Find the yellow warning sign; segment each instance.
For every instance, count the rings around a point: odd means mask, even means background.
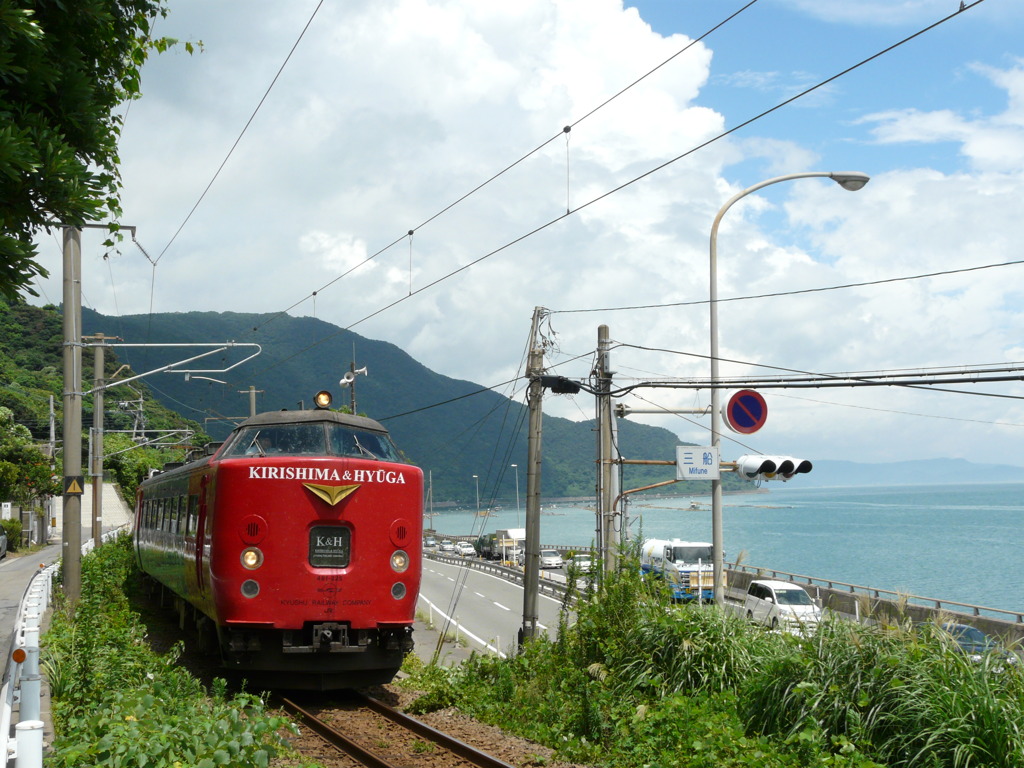
[[[83,495],[84,480],[84,476],[81,475],[77,476],[66,476],[64,479],[64,496],[74,495],[79,496]]]

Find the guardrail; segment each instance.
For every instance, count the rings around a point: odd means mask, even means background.
[[[36,573],[28,585],[16,616],[14,636],[0,692],[0,754],[5,755],[5,765],[14,759],[16,768],[38,768],[42,767],[44,723],[41,719],[41,677],[39,671],[39,637],[42,618],[49,605],[53,577],[59,565],[53,564]],[[15,727],[15,740],[11,741],[10,732],[15,704],[18,706],[18,721]]]
[[[896,623],[907,620],[918,622],[934,620],[941,621],[958,621],[976,626],[984,631],[1002,637],[1007,643],[1024,642],[1024,613],[929,597],[893,590],[881,589],[762,567],[727,563],[730,593],[740,601],[749,582],[756,578],[777,578],[813,587],[812,597],[818,598],[822,606],[857,620],[881,620]]]
[[[498,576],[513,583],[522,585],[525,577],[524,571],[520,568],[506,566],[496,562],[474,557],[465,558],[457,555],[453,556],[440,553],[424,551],[424,557],[455,565],[465,566],[486,573]],[[540,592],[556,598],[562,600],[568,590],[567,585],[553,579],[542,571],[539,586]]]
[[[1019,624],[1024,623],[1024,612],[1012,611],[923,596],[897,591],[864,586],[761,567],[744,565],[726,564],[729,569],[738,573],[751,573],[755,578],[783,577],[787,580],[825,588],[831,590],[865,595],[871,598],[890,600],[894,602],[912,602],[941,611],[949,611],[968,614],[977,617],[986,616]]]
[[[0,754],[5,756],[5,766],[13,764],[14,768],[43,768],[44,724],[40,718],[42,714],[42,681],[39,664],[39,636],[42,619],[50,604],[54,576],[60,567],[60,560],[34,574],[27,587],[15,621],[15,628],[7,665],[4,670],[2,688],[0,692]],[[117,536],[125,525],[104,533],[101,540],[106,542]],[[18,710],[18,723],[14,726],[15,738],[12,743],[10,734],[15,704]],[[82,545],[82,555],[88,554],[94,547],[94,540],[90,539]]]

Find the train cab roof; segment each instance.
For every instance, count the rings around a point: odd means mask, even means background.
[[[272,411],[258,414],[242,422],[236,427],[236,431],[248,427],[274,426],[284,424],[326,422],[341,424],[352,428],[383,432],[387,432],[386,428],[375,420],[366,417],[353,415],[325,409],[309,410],[288,410]]]

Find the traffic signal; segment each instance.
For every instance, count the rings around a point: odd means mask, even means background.
[[[797,474],[809,473],[814,465],[808,460],[785,456],[751,455],[743,455],[736,461],[736,472],[746,480],[763,479],[780,479],[785,481]]]

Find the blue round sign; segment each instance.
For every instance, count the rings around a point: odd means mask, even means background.
[[[749,434],[756,432],[765,424],[768,411],[766,402],[762,395],[753,390],[741,390],[731,396],[726,407],[724,417],[729,428],[738,433]]]

